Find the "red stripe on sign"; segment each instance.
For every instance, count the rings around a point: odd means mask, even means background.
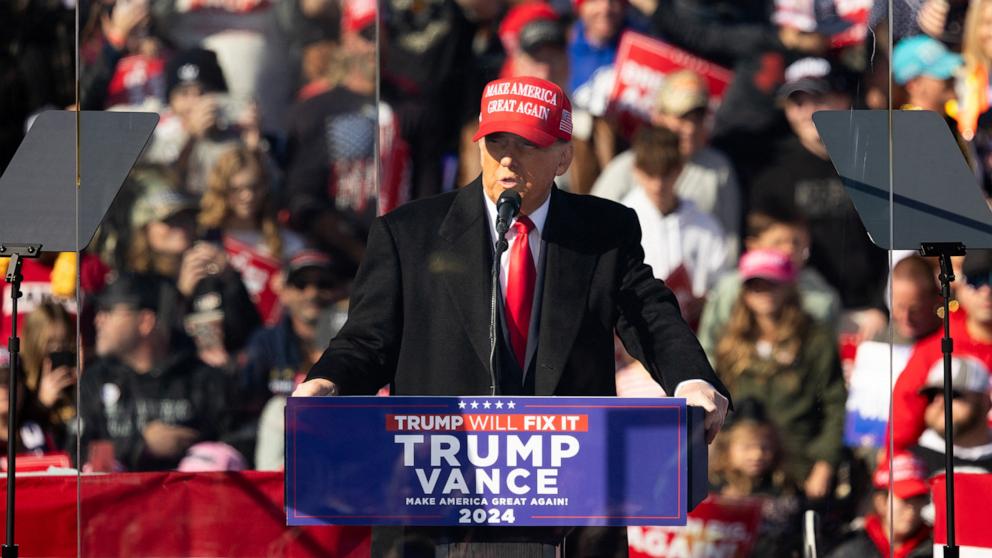
[[[386,431],[420,431],[435,432],[439,431],[500,432],[588,432],[588,415],[584,414],[485,414],[473,413],[464,415],[450,414],[406,414],[402,415],[390,414],[386,415]]]

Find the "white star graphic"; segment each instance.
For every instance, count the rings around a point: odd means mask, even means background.
[[[502,409],[503,407],[503,403],[502,401],[498,401],[495,403],[495,407],[498,409]]]
[[[478,404],[476,401],[472,401],[471,406],[472,409],[476,409],[478,408]]]
[[[458,405],[459,409],[465,409],[466,407],[466,403],[463,401],[459,401]]]
[[[514,409],[515,407],[515,402],[511,401],[510,401],[505,405],[510,409]]]
[[[485,401],[483,404],[483,406],[485,409],[489,409],[491,407],[491,403],[489,401]]]

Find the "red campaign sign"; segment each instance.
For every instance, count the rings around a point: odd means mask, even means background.
[[[275,324],[279,318],[278,296],[272,286],[272,281],[279,274],[281,267],[279,260],[261,253],[251,246],[228,235],[224,235],[223,245],[232,267],[237,270],[265,325],[270,326]]]
[[[835,5],[838,16],[852,24],[849,28],[831,37],[831,48],[842,48],[863,43],[867,35],[869,16],[873,0],[834,0]]]
[[[960,546],[960,554],[961,558],[974,557],[986,557],[992,554],[992,531],[988,527],[988,515],[986,511],[992,498],[992,473],[968,473],[954,472],[955,526],[956,544]],[[946,544],[946,478],[944,474],[940,474],[932,479],[932,499],[935,509],[935,518],[933,532],[935,556],[939,556],[938,549]]]
[[[748,558],[756,540],[761,520],[761,500],[756,498],[733,499],[711,495],[690,513],[686,527],[628,527],[629,558],[691,558],[717,556],[731,558]]]
[[[666,75],[682,69],[694,70],[705,78],[709,87],[711,106],[716,106],[722,98],[733,77],[733,72],[652,37],[628,31],[621,38],[615,64],[614,84],[609,99],[610,112],[616,114],[624,131],[632,131],[639,122],[645,120]]]
[[[72,466],[69,455],[65,452],[58,452],[41,455],[27,454],[18,454],[15,461],[16,469],[17,473],[36,472],[45,472],[51,467],[64,468],[68,468]],[[0,459],[0,471],[7,471],[8,466],[7,457],[5,456]]]

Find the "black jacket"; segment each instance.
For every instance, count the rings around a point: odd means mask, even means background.
[[[161,470],[175,468],[182,456],[171,459],[157,459],[146,452],[142,430],[150,421],[160,421],[173,425],[189,427],[200,432],[200,440],[217,440],[227,429],[227,381],[222,372],[203,363],[192,352],[180,351],[170,355],[156,368],[146,374],[139,374],[118,359],[102,358],[88,366],[81,378],[79,415],[81,419],[81,460],[85,463],[89,442],[95,440],[109,440],[113,442],[116,459],[127,469],[133,471]],[[75,444],[75,436],[71,436],[70,444]]]
[[[476,395],[489,393],[489,338],[491,241],[480,179],[457,191],[410,203],[375,221],[369,239],[366,255],[355,281],[348,321],[307,377],[331,379],[346,394],[373,394],[380,386],[391,383],[393,395]],[[643,262],[639,224],[632,210],[601,198],[574,195],[552,188],[549,212],[542,236],[544,266],[539,272],[540,306],[535,309],[536,340],[530,344],[527,371],[533,378],[533,395],[603,396],[615,394],[613,335],[615,329],[630,354],[639,359],[669,394],[682,380],[702,378],[730,397],[713,372],[695,336],[681,317],[674,295]]]

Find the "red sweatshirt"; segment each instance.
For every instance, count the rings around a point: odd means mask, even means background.
[[[893,409],[892,428],[893,443],[896,453],[916,444],[919,437],[925,429],[924,412],[928,400],[917,392],[925,385],[931,367],[942,360],[941,343],[943,327],[939,331],[917,343],[905,368],[894,386],[892,398]],[[978,358],[992,371],[992,343],[985,343],[972,339],[967,332],[965,314],[960,310],[951,314],[951,335],[954,341],[953,353],[955,357],[968,355]]]

